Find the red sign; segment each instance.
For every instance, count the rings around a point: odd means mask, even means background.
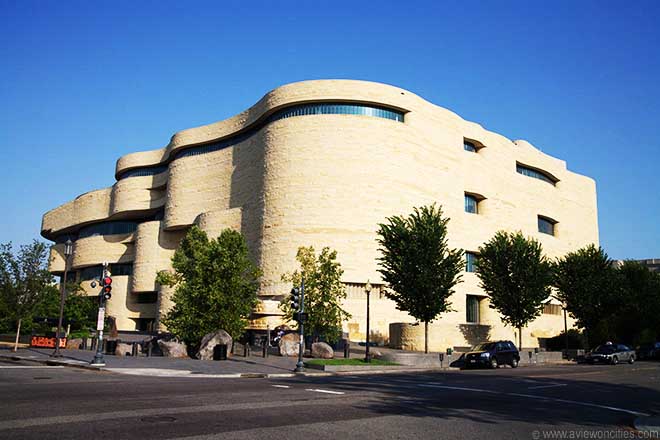
[[[56,341],[56,337],[32,336],[30,345],[33,347],[51,348],[55,348]],[[66,348],[66,338],[60,338],[60,348]]]

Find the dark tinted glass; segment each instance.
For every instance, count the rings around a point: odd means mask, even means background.
[[[182,150],[176,153],[174,159],[204,154],[220,150],[245,141],[249,139],[266,125],[277,120],[300,116],[331,114],[336,114],[357,115],[388,119],[400,122],[404,122],[404,115],[402,112],[392,109],[352,103],[314,103],[308,104],[296,105],[284,108],[274,113],[263,122],[248,130],[242,133],[234,135],[219,141],[195,147]]]
[[[544,218],[539,216],[538,219],[538,231],[549,235],[554,235],[554,223]]]
[[[555,180],[548,175],[542,172],[525,166],[517,163],[516,171],[520,174],[547,182],[555,186]]]

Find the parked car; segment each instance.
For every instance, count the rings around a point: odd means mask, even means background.
[[[464,361],[464,368],[478,367],[483,366],[493,368],[497,368],[501,365],[509,365],[515,369],[518,365],[520,360],[520,356],[517,348],[512,341],[504,341],[486,342],[473,347],[471,351],[465,354]]]
[[[660,342],[656,342],[649,344],[644,344],[637,348],[636,352],[638,360],[648,360],[653,359],[660,360]]]
[[[608,343],[597,347],[592,351],[588,353],[585,357],[586,362],[591,364],[600,363],[606,363],[614,365],[626,361],[631,364],[635,362],[636,356],[635,351],[623,344],[618,344]]]

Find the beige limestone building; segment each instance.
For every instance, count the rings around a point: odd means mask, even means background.
[[[125,155],[117,161],[114,186],[86,193],[44,214],[41,235],[54,241],[50,268],[55,275],[64,272],[63,244],[68,237],[74,240],[74,253],[70,261],[70,273],[84,284],[99,275],[102,261],[110,262],[114,282],[107,312],[117,318],[120,330],[159,329],[158,319],[170,308],[170,291],[155,282],[156,272],[170,268],[170,259],[189,226],[197,225],[213,236],[228,227],[244,233],[254,260],[263,272],[259,294],[261,301],[250,324],[255,331],[280,324],[279,301],[292,287],[281,282],[281,275],[296,268],[295,254],[300,245],[337,249],[349,295],[344,305],[353,316],[343,327],[352,339],[364,340],[366,307],[365,283],[371,279],[371,325],[373,339],[388,341],[390,323],[415,321],[381,294],[377,269],[376,225],[392,215],[408,215],[414,207],[438,202],[449,217],[449,244],[466,250],[466,272],[452,299],[454,311],[445,314],[431,325],[431,349],[466,346],[486,337],[514,339],[514,330],[503,325],[471,271],[475,250],[499,230],[518,230],[539,240],[550,258],[598,241],[595,181],[567,170],[565,162],[547,155],[524,140],[511,141],[403,89],[382,84],[348,80],[316,80],[285,85],[270,92],[249,109],[227,120],[177,132],[164,148]],[[540,339],[558,334],[564,326],[561,307],[550,300],[541,316],[523,332],[523,346],[538,346]],[[419,325],[396,330],[398,344],[413,345]]]

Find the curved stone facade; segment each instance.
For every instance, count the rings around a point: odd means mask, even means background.
[[[388,216],[408,214],[414,206],[438,202],[449,217],[449,241],[452,246],[474,252],[498,230],[519,230],[540,240],[548,256],[555,257],[590,243],[598,243],[598,234],[595,181],[567,170],[565,162],[542,153],[526,141],[511,141],[403,89],[376,83],[346,80],[323,80],[288,84],[270,92],[251,108],[227,120],[178,132],[163,149],[128,154],[117,161],[116,184],[111,188],[90,192],[43,215],[42,236],[59,242],[88,224],[129,219],[140,224],[130,238],[94,237],[76,240],[72,270],[103,262],[133,262],[132,278],[126,286],[126,298],[159,290],[154,280],[157,270],[168,269],[171,256],[188,226],[196,224],[213,236],[228,227],[243,232],[253,257],[263,272],[260,289],[261,303],[251,323],[255,329],[279,323],[276,301],[291,288],[280,281],[283,273],[296,269],[295,254],[300,245],[329,246],[337,250],[346,282],[354,292],[345,302],[353,317],[344,327],[354,338],[364,337],[364,298],[359,288],[368,280],[378,283],[376,229]],[[474,331],[466,321],[466,295],[483,295],[474,273],[466,273],[453,299],[454,309],[430,326],[438,348],[471,345]],[[415,322],[382,296],[372,301],[372,332],[386,343],[391,322]],[[536,345],[539,339],[563,330],[562,316],[544,315],[524,331],[524,345]],[[513,330],[504,327],[485,299],[479,301],[479,327],[489,327],[489,337],[513,339]],[[153,304],[139,304],[147,312],[124,311],[131,318],[156,320],[167,310],[170,293],[162,289]],[[53,247],[51,271],[61,272],[64,264],[59,244]],[[474,195],[479,200],[477,214],[465,212],[465,194]],[[554,236],[539,232],[539,217],[553,220]],[[553,177],[548,182],[516,171],[521,166]],[[463,144],[471,141],[475,151],[467,151]],[[125,313],[115,306],[115,314]]]

